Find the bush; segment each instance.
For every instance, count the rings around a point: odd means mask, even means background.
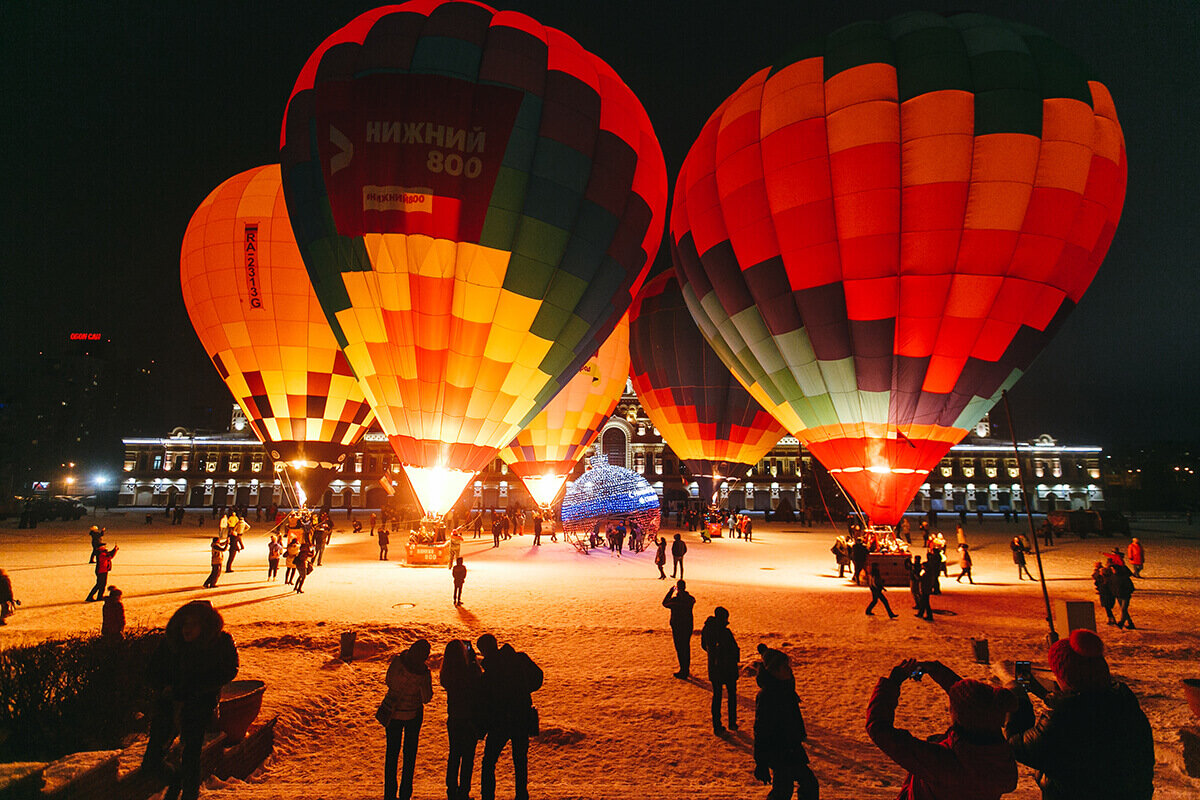
[[[0,651],[0,761],[51,761],[75,751],[119,749],[125,736],[144,727],[151,705],[151,695],[145,679],[146,663],[162,636],[162,631],[133,630],[121,642],[79,637]]]

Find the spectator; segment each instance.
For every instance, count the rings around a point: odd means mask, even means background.
[[[446,646],[438,680],[446,692],[448,741],[449,747],[446,780],[448,800],[465,800],[469,799],[476,746],[484,731],[480,730],[479,712],[482,672],[470,643],[459,639],[452,639]]]
[[[1026,564],[1026,553],[1029,551],[1027,546],[1020,536],[1015,536],[1010,543],[1010,548],[1012,552],[1012,559],[1017,568],[1018,579],[1021,580],[1026,576],[1031,580],[1035,580],[1028,570]]]
[[[666,559],[666,542],[665,537],[659,537],[656,546],[656,552],[654,562],[657,567],[660,574],[658,579],[666,579],[664,568]]]
[[[754,726],[754,743],[755,777],[764,783],[773,784],[767,798],[791,798],[794,784],[799,800],[817,800],[819,789],[817,779],[809,765],[809,760],[803,744],[808,738],[795,689],[795,681],[787,654],[760,643],[757,649],[763,660],[757,671],[756,682],[760,690],[757,696]]]
[[[973,563],[968,544],[964,542],[959,545],[960,557],[960,574],[956,580],[959,584],[964,577],[968,578],[969,582],[973,585],[972,568]]]
[[[1047,698],[1047,711],[1035,722],[1033,708],[1027,693],[1016,683],[1010,684],[1019,702],[1005,730],[1018,762],[1034,768],[1043,798],[1088,798],[1094,800],[1148,800],[1153,796],[1154,744],[1151,727],[1135,696],[1125,684],[1112,681],[1101,638],[1089,630],[1079,629],[1049,647],[1048,661],[1060,691]],[[1039,683],[1029,687],[1042,696]]]
[[[412,797],[414,772],[424,705],[432,699],[432,678],[427,663],[431,648],[428,640],[418,639],[406,650],[392,658],[385,677],[387,692],[375,716],[386,728],[386,743],[384,773],[384,800],[408,800]],[[402,748],[403,754],[399,787],[397,791],[397,764]]]
[[[12,616],[15,612],[15,607],[21,604],[15,598],[10,578],[1,568],[0,571],[0,625],[6,625],[8,617]]]
[[[899,798],[906,800],[992,800],[1014,790],[1018,784],[1016,762],[1002,732],[1005,717],[1017,704],[1009,691],[976,680],[962,679],[939,661],[921,662],[906,658],[879,680],[868,707],[867,734],[880,749],[908,773]],[[945,733],[922,740],[893,724],[902,686],[907,679],[918,680],[926,673],[949,695],[951,725]]]
[[[737,697],[736,688],[740,658],[740,649],[729,627],[729,612],[724,607],[718,606],[704,624],[701,634],[701,647],[707,654],[708,675],[712,689],[711,712],[714,735],[721,735],[727,730],[721,723],[721,712],[722,694],[727,692],[727,706],[728,730],[737,731]]]
[[[183,605],[168,621],[164,637],[151,657],[148,673],[149,682],[156,696],[148,743],[141,769],[161,775],[166,773],[165,756],[178,731],[182,745],[180,773],[181,800],[196,800],[199,794],[200,760],[205,731],[211,720],[218,703],[220,688],[235,677],[238,671],[238,653],[231,636],[223,630],[223,619],[208,601],[196,600]]]
[[[868,615],[873,615],[873,608],[881,601],[890,619],[895,619],[898,615],[893,612],[887,599],[884,594],[885,590],[883,581],[878,563],[873,563],[870,568],[869,583],[872,598],[865,612]]]
[[[1120,611],[1120,617],[1117,623],[1118,628],[1134,629],[1135,625],[1129,613],[1129,607],[1134,587],[1132,579],[1132,574],[1126,565],[1113,563],[1110,558],[1109,564],[1111,585],[1113,593]]]
[[[458,557],[452,570],[453,588],[453,604],[461,607],[462,603],[461,597],[467,571],[462,557]]]
[[[85,602],[99,601],[103,600],[109,574],[112,569],[112,560],[119,548],[114,545],[110,551],[101,541],[96,550],[96,564],[95,569],[96,579],[95,584],[86,597]]]
[[[1097,592],[1099,601],[1107,616],[1107,624],[1116,625],[1117,621],[1113,614],[1113,610],[1116,600],[1112,588],[1112,571],[1107,563],[1095,562],[1092,578]]]
[[[107,595],[104,600],[102,610],[102,623],[101,634],[102,638],[112,640],[122,640],[126,621],[124,608],[121,600],[122,592],[118,587],[109,587]]]
[[[211,569],[210,574],[202,585],[205,588],[214,588],[221,573],[222,565],[222,554],[228,546],[227,544],[222,544],[218,537],[212,537],[210,544],[210,559]]]
[[[510,744],[514,766],[515,797],[519,800],[528,800],[528,739],[538,733],[538,717],[530,695],[543,685],[543,672],[530,657],[507,644],[500,648],[493,634],[484,634],[477,641],[483,669],[481,702],[483,723],[486,735],[481,767],[480,789],[482,800],[495,800],[495,771],[500,756],[506,744]]]
[[[681,579],[669,589],[662,603],[670,612],[670,625],[679,668],[674,677],[684,679],[690,678],[690,643],[694,628],[693,608],[696,599],[686,591],[686,582]]]
[[[687,547],[686,543],[682,541],[681,534],[676,533],[674,537],[671,547],[673,562],[672,578],[676,578],[676,572],[678,572],[678,579],[684,578],[684,569],[683,560],[687,551]]]
[[[1140,542],[1136,537],[1132,539],[1127,551],[1127,558],[1128,562],[1132,567],[1132,573],[1133,577],[1141,577],[1141,572],[1144,565],[1144,549]]]

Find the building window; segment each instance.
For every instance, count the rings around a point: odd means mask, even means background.
[[[156,454],[153,458],[153,464],[152,469],[155,471],[161,470],[163,467],[163,456],[160,454]]]
[[[608,457],[609,464],[622,467],[627,467],[628,440],[624,430],[619,427],[612,427],[604,431],[602,439],[601,452]]]
[[[644,453],[639,452],[635,454],[635,471],[639,473],[645,474],[646,470],[645,457]]]
[[[363,453],[356,453],[354,457],[354,473],[361,473],[363,470]]]

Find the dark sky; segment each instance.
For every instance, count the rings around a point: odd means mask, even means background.
[[[241,170],[276,161],[282,110],[299,69],[320,40],[375,3],[366,2],[210,2],[194,3],[9,0],[0,4],[0,98],[3,102],[0,237],[3,382],[18,381],[23,358],[62,345],[70,331],[102,331],[115,347],[165,371],[160,420],[129,419],[130,434],[148,425],[194,425],[198,407],[227,408],[231,400],[190,328],[180,294],[178,257],[181,238],[193,210],[217,184]],[[1011,395],[1023,439],[1044,432],[1078,443],[1113,445],[1129,441],[1194,438],[1200,407],[1196,200],[1200,163],[1194,144],[1200,116],[1200,7],[1192,0],[1099,3],[1073,0],[1010,0],[1006,2],[705,2],[546,0],[495,4],[522,11],[571,35],[611,64],[643,101],[662,143],[671,180],[705,119],[745,78],[800,42],[858,19],[884,18],[911,8],[980,11],[1037,25],[1088,61],[1113,93],[1129,150],[1129,190],[1115,242],[1093,285],[1066,325]]]

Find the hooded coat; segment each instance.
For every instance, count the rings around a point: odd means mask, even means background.
[[[968,730],[953,724],[946,733],[921,741],[906,730],[894,728],[894,719],[900,693],[900,683],[886,677],[879,680],[868,707],[867,732],[872,741],[895,762],[909,773],[897,800],[995,800],[1017,787],[1017,770],[1012,751],[999,730],[993,733]]]
[[[776,769],[809,764],[809,758],[803,745],[807,738],[806,729],[795,688],[794,678],[789,672],[780,677],[763,666],[757,671],[756,682],[760,689],[756,699],[756,712],[754,724],[754,758],[756,765]]]
[[[1052,708],[1034,724],[1032,707],[1027,698],[1019,698],[1019,708],[1013,715],[1006,731],[1017,760],[1037,770],[1044,800],[1147,800],[1153,795],[1154,743],[1151,727],[1134,694],[1124,683],[1113,683],[1105,689],[1066,693],[1054,699]]]
[[[432,675],[423,658],[410,647],[391,659],[385,679],[388,690],[388,696],[393,712],[392,719],[412,720],[423,710],[423,706],[432,699]]]
[[[175,612],[167,624],[164,638],[150,659],[148,677],[150,685],[159,690],[169,689],[173,698],[186,704],[194,704],[211,708],[217,705],[221,687],[235,678],[239,667],[237,649],[230,634],[223,630],[223,619],[208,601],[196,600],[188,603]],[[194,641],[188,642],[182,637],[185,620],[194,614],[200,623],[200,634]]]
[[[482,714],[485,730],[497,730],[516,732],[527,730],[532,704],[532,693],[541,688],[544,678],[543,672],[526,653],[516,651],[510,644],[506,644],[494,653],[483,660],[483,673],[481,686]]]
[[[713,615],[708,617],[701,631],[701,647],[707,654],[709,680],[715,685],[736,681],[739,671],[740,649],[728,625],[728,619]]]

